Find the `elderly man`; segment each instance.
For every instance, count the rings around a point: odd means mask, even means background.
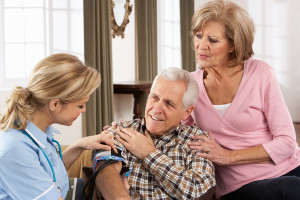
[[[119,123],[115,130],[117,147],[118,146],[123,148],[122,156],[126,165],[129,169],[132,169],[131,173],[127,178],[130,188],[128,197],[128,191],[125,186],[120,184],[122,180],[120,175],[121,167],[121,161],[111,165],[101,170],[96,179],[96,185],[105,199],[195,199],[210,199],[214,190],[215,184],[214,171],[212,162],[207,159],[196,156],[196,151],[190,149],[187,144],[194,135],[206,134],[200,128],[193,126],[183,126],[180,122],[188,117],[191,113],[198,96],[198,87],[196,82],[192,79],[187,71],[174,68],[169,68],[160,73],[154,80],[147,102],[145,110],[145,116],[142,120],[138,119],[132,121]],[[96,164],[96,169],[100,164],[103,160]]]

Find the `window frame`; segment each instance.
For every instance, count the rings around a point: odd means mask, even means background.
[[[53,8],[53,0],[43,0],[42,7],[39,6],[35,7],[23,7],[25,6],[8,7],[8,8],[4,6],[5,1],[0,1],[0,64],[0,91],[7,91],[16,85],[23,86],[27,84],[30,72],[26,73],[23,77],[10,78],[6,76],[5,68],[6,58],[5,51],[5,47],[7,43],[5,39],[4,20],[5,22],[5,9],[21,9],[40,8],[44,11],[42,12],[43,18],[43,30],[44,34],[42,42],[38,42],[43,45],[43,58],[51,54],[60,52],[69,53],[74,55],[78,57],[82,60],[84,59],[84,52],[78,51],[72,51],[71,46],[72,41],[71,37],[72,31],[72,13],[80,11],[82,15],[82,32],[83,30],[83,2],[81,7],[72,8],[71,0],[65,0],[66,6],[65,8]],[[65,11],[66,15],[67,31],[67,48],[63,50],[58,48],[54,48],[54,25],[53,27],[54,19],[54,11]],[[36,44],[37,42],[26,42],[24,39],[22,42],[18,42],[18,44],[23,44],[24,46],[30,44]],[[29,67],[34,67],[32,66],[26,66],[26,63],[24,63],[24,67],[26,67],[29,71]],[[26,49],[24,49],[24,57],[26,60]],[[84,47],[82,46],[82,51],[84,51]],[[82,44],[84,39],[82,36]]]

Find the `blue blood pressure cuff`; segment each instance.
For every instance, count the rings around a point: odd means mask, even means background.
[[[123,156],[122,157],[122,152],[123,152],[122,148],[118,147],[117,146],[118,153],[114,152],[111,148],[111,151],[101,150],[102,149],[94,151],[92,157],[93,167],[93,171],[95,171],[95,168],[99,161],[105,161],[111,160],[120,161],[124,162],[125,160]]]
[[[125,157],[123,153],[124,151],[125,150],[120,147],[117,147],[117,149],[118,153],[114,152],[112,148],[110,151],[102,150],[101,149],[99,150],[93,151],[92,157],[93,167],[93,171],[95,172],[96,167],[99,162],[102,161],[107,161],[103,163],[105,163],[109,161],[116,161],[114,162],[121,161],[122,163],[122,169],[120,173],[120,174],[123,178],[127,177],[131,174],[132,168],[127,166],[125,161]]]
[[[125,149],[120,147],[117,147],[117,154],[112,148],[110,151],[104,150],[94,150],[92,153],[93,173],[88,179],[85,184],[84,188],[84,192],[81,198],[89,200],[93,199],[93,195],[95,186],[95,182],[97,174],[104,168],[110,165],[120,161],[122,162],[122,168],[120,174],[121,175],[123,179],[127,177],[131,174],[132,168],[133,167],[128,167],[126,163],[126,157],[124,153]],[[97,169],[96,168],[99,162],[99,165]]]
[[[132,165],[131,167],[128,167],[125,154],[126,149],[123,147],[118,147],[117,145],[117,153],[113,151],[113,149],[109,150],[111,151],[103,150],[99,150],[93,151],[92,157],[93,167],[93,171],[95,172],[96,167],[99,162],[102,161],[107,161],[103,163],[109,165],[109,163],[107,162],[113,163],[111,162],[116,162],[121,161],[122,163],[122,168],[120,173],[123,178],[128,177],[131,173],[132,169]],[[117,129],[117,127],[111,127],[106,130],[114,134],[114,136],[116,136],[115,129]],[[122,126],[122,123],[118,125],[118,126]]]

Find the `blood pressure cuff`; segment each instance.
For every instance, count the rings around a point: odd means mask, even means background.
[[[94,150],[92,153],[93,170],[93,174],[88,178],[84,187],[84,191],[82,196],[81,198],[83,199],[92,200],[94,195],[95,181],[97,174],[104,168],[119,161],[123,162],[122,163],[122,168],[120,174],[123,178],[127,177],[131,174],[132,168],[127,166],[126,163],[127,161],[125,160],[124,151],[125,149],[120,148],[122,147],[117,147],[117,149],[118,153],[114,152],[112,148],[110,151],[102,150]],[[97,164],[101,161],[105,161],[96,169]]]
[[[112,148],[110,151],[103,150],[99,150],[93,151],[92,156],[93,168],[93,172],[95,172],[95,169],[99,161],[110,161],[112,160],[117,161],[121,161],[122,163],[122,169],[120,173],[123,178],[127,177],[131,174],[132,168],[133,167],[128,167],[125,161],[125,157],[123,153],[124,149],[123,149],[120,147],[116,147],[118,152],[119,153],[114,152]]]

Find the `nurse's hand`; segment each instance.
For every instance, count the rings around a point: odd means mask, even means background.
[[[111,147],[117,154],[117,150],[114,144],[114,135],[108,131],[103,131],[101,134],[92,136],[88,136],[80,139],[80,142],[79,142],[82,149],[93,150],[99,149],[106,150],[111,150]]]
[[[110,128],[114,129],[117,128],[118,124],[118,123],[122,123],[123,121],[123,119],[121,118],[117,121],[119,122],[114,122],[114,120],[111,124],[111,126],[107,125],[103,127],[103,129],[104,131]]]

